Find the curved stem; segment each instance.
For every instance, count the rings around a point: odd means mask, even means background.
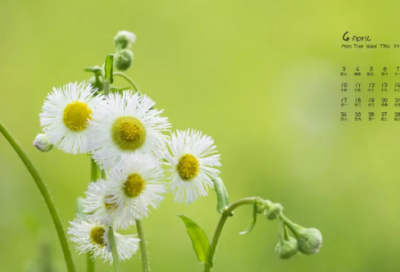
[[[234,210],[240,206],[250,204],[254,204],[254,202],[258,200],[263,200],[259,197],[247,197],[249,198],[244,198],[236,201],[229,206],[223,213],[220,219],[214,234],[210,248],[210,252],[209,256],[210,264],[204,264],[204,272],[209,272],[211,269],[211,265],[216,248],[217,245],[222,231],[226,221],[233,211]]]
[[[119,76],[123,78],[129,82],[135,89],[135,91],[139,93],[140,95],[140,93],[139,89],[137,85],[130,77],[125,74],[121,72],[114,72],[113,75],[115,76]]]
[[[108,231],[108,237],[112,252],[114,267],[116,272],[120,272],[121,271],[120,266],[120,262],[117,250],[115,239],[114,232],[111,226]]]
[[[148,263],[148,259],[147,252],[146,243],[145,239],[143,226],[141,220],[136,220],[136,224],[138,235],[140,239],[140,246],[142,261],[142,272],[148,272],[149,270]]]
[[[70,251],[63,227],[60,219],[56,209],[52,201],[49,193],[44,183],[36,170],[31,162],[21,148],[9,133],[4,126],[0,122],[0,131],[17,153],[23,162],[33,178],[37,186],[40,191],[49,210],[51,215],[62,247],[63,253],[67,268],[69,272],[75,272],[75,269]]]
[[[293,234],[297,237],[298,233],[298,229],[295,228],[295,226],[302,228],[303,227],[301,227],[294,223],[286,217],[283,213],[283,211],[280,215],[280,218],[283,223],[284,221],[284,225],[285,225],[291,230]]]

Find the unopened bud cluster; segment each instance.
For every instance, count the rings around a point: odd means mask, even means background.
[[[279,203],[274,203],[268,200],[264,200],[263,202],[257,202],[257,213],[263,213],[267,219],[270,220],[280,219],[281,223],[279,231],[279,241],[275,249],[276,252],[279,258],[284,259],[288,259],[297,254],[298,252],[306,255],[310,255],[318,253],[322,245],[322,234],[317,228],[306,228],[294,223],[284,216],[282,212],[284,207]],[[289,234],[289,229],[293,236],[292,238]]]
[[[128,70],[131,65],[133,61],[133,53],[130,49],[135,41],[136,41],[136,35],[133,33],[126,31],[119,31],[115,37],[114,38],[114,45],[116,49],[116,53],[114,55],[114,64],[117,69],[123,71]]]
[[[125,71],[129,69],[132,64],[134,57],[131,47],[136,40],[136,36],[134,33],[127,31],[119,31],[114,38],[115,52],[113,56],[113,64],[116,69],[121,71]],[[103,80],[105,76],[105,68],[103,63],[102,67],[97,66],[85,68],[85,72],[92,72],[93,76],[87,80],[88,82],[97,93],[103,90]],[[114,85],[110,88],[115,87]]]

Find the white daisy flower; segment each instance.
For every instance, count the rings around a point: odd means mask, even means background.
[[[111,248],[108,238],[108,234],[109,228],[94,221],[91,221],[83,217],[78,215],[70,224],[68,231],[70,238],[76,245],[76,250],[80,253],[92,252],[93,258],[100,257],[111,264],[113,260]],[[114,233],[118,256],[120,260],[125,260],[130,258],[137,250],[140,239],[133,235],[121,235],[115,232]]]
[[[165,158],[170,166],[171,180],[169,187],[170,191],[175,192],[175,202],[185,202],[188,204],[200,197],[207,195],[208,188],[213,186],[212,178],[217,177],[220,171],[213,167],[221,167],[220,154],[216,154],[216,147],[212,138],[206,135],[202,135],[200,131],[188,130],[184,131],[178,131],[172,134],[172,138],[168,141],[168,145],[172,154],[167,153]]]
[[[164,173],[161,165],[152,155],[142,155],[140,156],[132,155],[110,169],[109,182],[107,193],[110,197],[110,201],[115,209],[115,217],[117,219],[114,223],[116,228],[126,228],[135,223],[135,220],[148,216],[149,206],[156,208],[163,199],[162,194],[166,192],[164,183],[160,182],[164,177]]]
[[[70,83],[60,88],[53,88],[53,92],[50,93],[44,103],[40,117],[40,123],[45,133],[49,138],[49,142],[65,152],[74,154],[87,152],[88,144],[88,133],[91,125],[87,122],[93,118],[92,112],[101,99],[101,96],[93,96],[94,91],[90,84],[82,83]]]
[[[90,134],[91,140],[90,145],[90,149],[96,162],[104,168],[108,168],[122,160],[125,155],[136,153],[148,153],[160,157],[165,149],[165,143],[167,136],[161,133],[167,131],[170,126],[168,118],[158,116],[163,112],[151,108],[156,104],[150,98],[145,95],[133,94],[129,91],[125,91],[122,95],[118,94],[109,94],[101,105],[96,111],[90,123],[92,127]]]
[[[107,189],[108,182],[102,179],[96,181],[89,184],[88,189],[85,193],[86,197],[83,201],[83,212],[87,214],[90,219],[99,222],[99,223],[107,226],[111,226],[118,218],[115,218],[115,214],[116,206],[112,201],[111,196]]]

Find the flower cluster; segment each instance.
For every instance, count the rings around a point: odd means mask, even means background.
[[[95,73],[89,82],[71,83],[55,89],[46,97],[40,116],[40,123],[43,131],[35,138],[33,145],[42,152],[48,152],[55,147],[66,153],[77,154],[88,154],[91,160],[92,178],[85,193],[85,198],[79,198],[76,218],[71,222],[68,232],[79,253],[87,253],[94,258],[99,257],[114,264],[119,272],[119,260],[128,260],[141,247],[143,271],[148,271],[147,255],[141,220],[149,215],[151,209],[156,209],[164,198],[165,193],[170,192],[175,195],[175,201],[189,204],[199,198],[207,195],[210,188],[214,186],[217,197],[217,211],[222,215],[210,244],[204,231],[192,220],[184,215],[179,215],[186,227],[197,257],[204,265],[206,271],[211,271],[215,250],[225,222],[227,218],[234,215],[233,210],[242,205],[253,205],[253,217],[247,229],[239,234],[249,233],[255,226],[258,215],[262,214],[269,220],[280,221],[279,242],[274,250],[281,259],[288,259],[299,253],[309,255],[318,253],[322,245],[322,235],[318,229],[301,227],[288,219],[283,213],[283,205],[258,197],[243,198],[229,204],[228,193],[222,180],[219,176],[220,158],[212,138],[194,129],[170,131],[171,125],[161,110],[157,109],[153,100],[140,92],[135,82],[122,72],[113,72],[114,67],[119,70],[127,70],[133,61],[132,45],[136,40],[136,36],[132,33],[120,30],[114,39],[116,54],[108,56],[102,68],[98,66],[86,68],[85,71]],[[127,80],[134,89],[116,87],[113,83],[113,76],[119,76]],[[114,231],[125,230],[136,224],[138,235],[122,235]],[[70,256],[66,259],[67,267],[74,267]],[[37,175],[33,175],[38,184],[44,184]],[[62,241],[64,253],[70,251]],[[51,200],[45,196],[46,203],[51,207]]]
[[[279,241],[275,248],[275,250],[279,258],[284,259],[288,259],[294,256],[298,253],[302,253],[306,255],[310,255],[318,253],[322,245],[322,234],[317,228],[306,228],[294,223],[285,216],[283,214],[283,206],[279,203],[273,203],[268,200],[257,200],[255,206],[255,213],[263,213],[268,220],[280,219],[279,236]],[[295,238],[291,237],[287,228],[291,231]]]
[[[171,126],[167,117],[162,116],[163,111],[155,109],[155,102],[147,96],[130,90],[103,92],[92,84],[84,82],[80,83],[70,83],[60,88],[54,88],[45,101],[39,118],[44,133],[37,137],[34,144],[39,150],[48,151],[54,146],[66,153],[77,154],[89,154],[97,164],[102,175],[99,179],[90,182],[83,201],[83,212],[72,221],[68,232],[75,243],[79,252],[91,252],[93,257],[100,257],[112,262],[113,258],[107,232],[121,229],[126,229],[148,215],[150,208],[156,209],[163,199],[163,195],[168,191],[175,193],[175,201],[190,203],[202,196],[207,195],[208,189],[213,186],[212,179],[217,177],[219,173],[220,159],[212,138],[195,130],[177,131],[168,135]],[[121,260],[129,259],[138,249],[139,239],[134,236],[114,233],[118,255]],[[118,33],[114,40],[118,51],[127,50],[136,39],[135,34],[124,31]],[[120,65],[116,61],[113,65]]]

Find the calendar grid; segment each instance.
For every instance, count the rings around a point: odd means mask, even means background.
[[[340,120],[344,122],[352,121],[359,122],[363,121],[374,122],[379,122],[400,121],[400,66],[389,67],[385,66],[381,67],[370,66],[366,67],[355,66],[357,67],[342,66],[340,74],[341,79],[340,88],[341,97],[340,100]]]

